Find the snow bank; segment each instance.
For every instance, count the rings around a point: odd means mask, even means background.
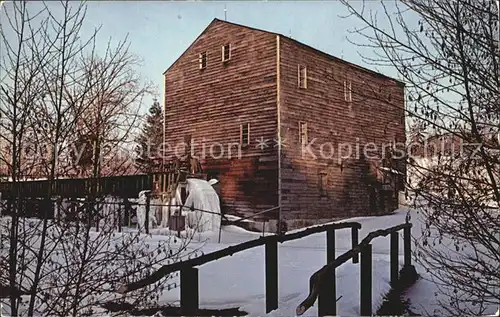
[[[139,194],[137,210],[137,224],[138,228],[140,231],[145,230],[146,212],[146,207],[147,197],[150,193],[149,189],[144,191],[141,191]],[[154,228],[158,223],[156,218],[156,214],[152,212],[151,211],[148,215],[149,224],[148,228]]]
[[[326,263],[326,233],[317,233],[298,240],[289,241],[278,245],[278,281],[279,296],[278,309],[268,314],[265,311],[265,247],[257,247],[199,266],[200,292],[200,308],[212,308],[217,309],[239,307],[251,316],[295,316],[295,309],[308,295],[310,276]],[[337,285],[337,298],[342,296],[337,305],[337,314],[344,316],[359,316],[359,292],[360,286],[359,265],[349,261],[336,269]],[[381,237],[373,240],[373,289],[372,312],[376,312],[382,302],[383,297],[390,289],[390,244],[389,237]],[[212,242],[202,247],[204,254],[260,237],[261,233],[249,232],[234,226],[223,226],[220,244],[216,243],[217,239],[215,232],[205,232],[200,235]],[[362,226],[359,238],[363,238],[371,231],[390,227],[404,222],[409,209],[401,209],[393,215],[375,217],[362,217],[343,220],[360,222]],[[351,249],[351,230],[336,230],[336,257]],[[178,303],[180,296],[178,289],[165,293],[160,303]],[[404,264],[402,234],[400,233],[399,254],[400,268]],[[305,312],[304,316],[317,316],[317,303]],[[192,242],[190,246],[194,247],[196,243]]]
[[[213,181],[209,182],[199,179],[189,178],[187,181],[187,185],[186,190],[188,194],[181,214],[186,215],[186,217],[188,226],[200,232],[211,231],[218,232],[220,227],[221,219],[220,213],[221,214],[219,197],[212,186]],[[200,210],[190,211],[191,206]],[[180,198],[180,188],[178,188],[178,195]]]

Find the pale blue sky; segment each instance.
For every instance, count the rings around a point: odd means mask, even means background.
[[[291,34],[293,38],[328,53],[365,66],[357,52],[359,48],[345,40],[347,36],[351,36],[348,31],[360,25],[356,19],[351,18],[343,19],[347,12],[346,8],[338,1],[304,1],[300,2],[284,1],[279,2],[235,1],[170,2],[164,1],[90,1],[87,21],[88,27],[102,24],[100,36],[104,43],[108,38],[121,39],[128,33],[132,51],[144,59],[144,65],[140,72],[155,83],[160,94],[163,87],[163,71],[167,69],[194,40],[214,18],[224,19],[224,7],[226,7],[228,21],[287,35]],[[370,6],[376,9],[379,4],[375,1],[371,1]],[[396,76],[391,70],[382,70],[389,75]],[[363,54],[370,54],[370,51],[364,50]]]
[[[87,18],[83,28],[83,37],[90,34],[95,26],[103,25],[98,37],[98,45],[104,49],[110,37],[115,41],[121,40],[128,34],[131,45],[129,49],[143,59],[143,66],[139,70],[144,78],[152,81],[157,87],[158,94],[162,99],[163,80],[162,73],[171,65],[214,18],[224,19],[224,9],[226,5],[228,21],[283,34],[316,48],[354,63],[373,69],[375,67],[365,65],[358,54],[360,50],[364,54],[370,54],[369,49],[360,48],[350,43],[345,38],[349,36],[354,39],[348,31],[363,25],[353,18],[344,19],[340,17],[348,14],[346,9],[339,1],[304,1],[300,2],[286,1],[260,1],[212,1],[180,2],[158,1],[89,1],[88,6]],[[376,1],[368,1],[370,7],[376,10],[381,5]],[[393,77],[398,76],[389,69],[379,70]],[[58,6],[57,2],[48,1],[49,6]],[[9,5],[8,1],[1,10],[8,10]],[[356,1],[355,5],[360,5],[362,1]],[[389,0],[386,5],[392,5]]]

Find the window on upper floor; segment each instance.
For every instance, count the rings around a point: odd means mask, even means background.
[[[226,62],[230,60],[231,56],[231,44],[227,44],[223,46],[222,47],[222,62]]]
[[[390,102],[394,101],[393,100],[392,91],[392,87],[388,86],[386,90],[387,101]]]
[[[299,137],[301,144],[301,145],[306,146],[308,142],[308,130],[307,123],[303,122],[299,122]]]
[[[307,88],[307,70],[306,66],[298,64],[298,87],[301,88]]]
[[[240,125],[240,143],[242,147],[247,147],[250,143],[250,125],[249,123],[245,123]]]
[[[344,100],[348,102],[352,102],[352,84],[350,80],[344,80]]]
[[[379,85],[379,92],[380,100],[388,102],[392,102],[392,88],[389,86],[385,85],[381,85],[380,87]]]
[[[203,52],[199,54],[199,68],[201,69],[205,69],[207,66],[207,53],[205,52]]]

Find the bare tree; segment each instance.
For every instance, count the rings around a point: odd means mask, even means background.
[[[0,159],[7,167],[12,183],[14,195],[17,193],[18,182],[24,171],[23,158],[23,151],[29,119],[33,114],[31,101],[37,99],[43,89],[37,79],[46,62],[50,57],[50,44],[36,52],[45,58],[39,60],[39,63],[33,61],[34,49],[44,41],[43,34],[48,29],[48,18],[39,18],[38,17],[43,11],[43,9],[38,12],[29,12],[26,3],[12,3],[12,12],[5,10],[5,19],[2,19],[1,32],[3,50],[1,64],[2,82],[0,104],[1,129],[3,133],[0,136],[8,151],[2,151]],[[11,218],[7,223],[9,242],[4,245],[8,247],[8,254],[2,253],[2,275],[0,279],[3,287],[8,282],[11,315],[17,315],[20,302],[20,295],[29,292],[22,287],[22,282],[19,278],[18,271],[23,269],[24,262],[18,263],[19,255],[23,256],[24,252],[17,247],[20,239],[20,228],[24,225],[20,213],[20,200],[11,205]],[[40,29],[35,28],[31,25],[38,18]],[[6,250],[3,245],[2,251]]]
[[[121,307],[126,312],[130,305],[139,310],[158,306],[158,301],[163,293],[177,287],[178,283],[174,275],[146,288],[121,296],[114,291],[118,285],[143,278],[151,273],[156,266],[181,260],[187,256],[196,255],[198,249],[188,247],[192,236],[182,239],[171,236],[165,236],[154,241],[139,232],[117,233],[113,221],[113,212],[120,208],[119,204],[72,201],[72,204],[85,213],[90,208],[105,208],[109,217],[96,233],[88,226],[81,212],[77,222],[63,223],[54,228],[63,239],[55,246],[55,250],[44,271],[44,282],[39,291],[40,297],[44,299],[39,310],[46,315],[69,316],[90,316],[104,313],[108,307]],[[61,211],[68,216],[72,215],[66,204],[66,209]]]
[[[431,154],[425,146],[418,157],[412,157],[412,151],[407,152],[410,177],[407,187],[415,196],[415,207],[422,211],[425,227],[422,238],[417,241],[417,259],[440,287],[440,298],[444,312],[454,314],[482,314],[495,311],[500,298],[500,290],[498,286],[500,267],[500,147],[498,139],[500,128],[499,28],[498,9],[493,1],[459,0],[451,1],[429,0],[409,0],[401,2],[380,2],[378,11],[370,10],[365,2],[352,3],[343,1],[353,17],[364,23],[364,27],[352,31],[354,37],[364,39],[358,46],[376,51],[374,55],[362,54],[366,63],[395,69],[406,84],[407,114],[410,126],[417,135],[436,140],[432,145],[435,149]]]
[[[115,49],[109,49],[103,58],[97,59],[83,59],[82,64],[88,77],[96,82],[87,94],[84,102],[87,106],[78,121],[77,134],[81,144],[86,146],[82,154],[88,160],[84,160],[79,164],[81,174],[99,178],[103,172],[108,175],[120,173],[121,164],[133,164],[127,147],[131,145],[133,140],[132,136],[138,124],[140,111],[144,97],[152,92],[151,84],[144,85],[135,68],[141,65],[140,59],[129,52],[129,44],[126,40],[119,43]],[[121,163],[117,165],[117,159]]]
[[[3,75],[0,99],[0,137],[9,149],[8,157],[1,152],[0,160],[7,166],[14,189],[14,196],[20,196],[17,190],[20,178],[45,178],[48,184],[40,214],[30,215],[30,201],[17,198],[7,217],[0,217],[0,232],[2,236],[0,258],[0,287],[9,299],[8,307],[10,315],[61,315],[91,314],[113,296],[108,283],[138,278],[158,263],[173,260],[192,251],[186,250],[189,239],[171,244],[169,240],[160,242],[155,253],[145,252],[142,248],[148,239],[138,233],[115,235],[113,226],[102,228],[97,234],[91,221],[92,215],[101,215],[104,206],[98,197],[97,188],[82,208],[79,203],[72,204],[87,211],[74,214],[72,220],[62,221],[50,219],[53,201],[52,183],[60,177],[71,175],[67,170],[74,167],[67,161],[75,147],[75,135],[86,134],[92,142],[91,171],[88,175],[100,178],[102,148],[124,146],[130,137],[142,99],[148,92],[149,85],[143,85],[134,68],[139,60],[129,52],[126,40],[113,47],[109,44],[104,54],[98,55],[95,48],[98,28],[84,40],[81,30],[86,14],[86,4],[67,1],[56,3],[29,3],[23,2],[8,2],[9,10],[3,10],[5,17],[1,19],[2,53],[1,70]],[[145,303],[153,297],[158,297],[167,280],[156,286],[145,289],[126,299]],[[36,153],[27,155],[27,149]],[[31,215],[42,219],[29,219]]]

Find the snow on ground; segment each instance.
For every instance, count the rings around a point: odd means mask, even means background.
[[[200,266],[199,271],[200,308],[212,308],[217,309],[235,307],[239,307],[251,316],[265,316],[265,275],[264,246],[247,250]],[[304,238],[283,243],[278,245],[279,299],[278,310],[271,312],[268,316],[294,316],[296,307],[307,297],[309,290],[309,277],[326,263],[326,233],[317,233]],[[337,298],[342,296],[337,305],[337,315],[359,315],[359,264],[354,264],[350,261],[337,268]],[[389,281],[389,246],[389,236],[373,239],[373,313],[378,309],[383,297],[390,290]],[[231,245],[258,238],[261,234],[249,232],[234,226],[223,227],[220,245],[217,241],[218,233],[201,233],[201,240],[208,239],[202,250],[205,254]],[[400,209],[393,214],[385,216],[354,218],[344,221],[356,221],[363,225],[359,235],[360,240],[373,230],[382,229],[404,223],[408,209]],[[336,230],[336,257],[351,249],[351,229]],[[174,289],[163,296],[161,302],[179,304],[180,289]],[[317,316],[317,303],[306,312],[303,316]],[[400,264],[403,265],[403,245],[401,231],[399,244]]]
[[[436,284],[431,281],[431,278],[417,263],[416,267],[417,271],[422,277],[409,289],[407,291],[404,297],[410,300],[410,305],[409,309],[413,312],[420,314],[428,315],[439,316],[447,315],[448,313],[441,308],[438,302],[438,294],[439,290]]]
[[[251,316],[265,316],[265,273],[264,246],[260,246],[199,266],[199,307],[218,309],[239,307]],[[307,297],[309,290],[309,277],[326,263],[326,233],[322,232],[300,239],[278,244],[279,301],[277,309],[267,316],[294,316],[296,307]],[[360,285],[359,274],[360,266],[349,261],[336,269],[337,283],[337,298],[342,296],[337,304],[337,315],[359,315],[359,293]],[[372,311],[375,313],[382,302],[382,298],[389,291],[390,237],[376,237],[372,242],[373,268]],[[260,237],[262,233],[250,232],[235,226],[223,226],[221,236],[221,243],[217,243],[220,233],[213,231],[197,232],[187,249],[201,248],[205,254],[233,245]],[[434,294],[438,289],[428,278],[428,273],[413,260],[418,273],[424,277],[408,290],[407,295],[411,302],[411,311],[418,313],[439,314],[438,298]],[[392,214],[384,216],[351,218],[343,221],[355,221],[361,223],[362,227],[359,234],[360,241],[371,231],[388,228],[405,222],[406,215],[410,213],[413,225],[412,235],[417,238],[421,233],[421,218],[415,211],[405,208],[401,208]],[[351,249],[351,229],[336,230],[336,257]],[[151,246],[168,238],[168,228],[151,229],[151,236],[142,235]],[[176,288],[163,294],[158,305],[179,304],[180,289]],[[399,255],[400,269],[403,264],[403,239],[400,231]],[[305,312],[303,316],[317,316],[317,303]]]
[[[199,267],[200,281],[200,308],[222,308],[239,307],[251,316],[265,316],[265,277],[264,246],[247,250],[203,265]],[[266,316],[294,316],[296,307],[307,297],[309,290],[309,277],[326,263],[326,233],[317,233],[301,239],[286,242],[278,245],[279,298],[278,309]],[[438,286],[433,282],[430,274],[412,256],[412,263],[421,277],[407,292],[405,297],[410,300],[410,310],[416,314],[448,315],[440,306],[439,301],[444,299],[439,293]],[[372,313],[376,312],[381,304],[383,297],[390,289],[390,236],[375,238],[372,242]],[[348,261],[336,269],[337,297],[343,296],[337,303],[337,315],[360,315],[359,309],[360,269],[359,265]],[[356,221],[362,225],[359,235],[360,242],[370,231],[387,228],[404,223],[408,214],[413,225],[412,232],[412,239],[420,238],[424,221],[422,213],[406,208],[401,208],[390,215],[375,217],[363,217],[347,219],[343,221]],[[217,244],[217,233],[202,233],[197,239],[208,240],[203,248],[204,254],[235,244],[256,238],[262,234],[249,232],[237,227],[222,227],[221,244]],[[351,249],[351,229],[336,230],[336,257]],[[175,289],[165,295],[162,300],[179,304],[179,289]],[[402,268],[404,260],[403,251],[403,234],[400,230],[399,255],[399,267]],[[317,300],[315,305],[305,312],[303,316],[317,316]],[[494,315],[497,308],[492,306],[485,313]],[[413,242],[411,250],[416,250]]]

